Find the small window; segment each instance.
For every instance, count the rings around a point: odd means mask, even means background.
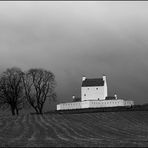
[[[98,90],[98,88],[95,89]]]
[[[86,94],[83,95],[86,96]]]
[[[89,91],[89,88],[88,89]]]

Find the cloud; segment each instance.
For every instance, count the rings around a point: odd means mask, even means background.
[[[57,89],[59,95],[59,101],[66,101],[70,100],[72,95],[76,94],[80,96],[81,78],[82,74],[88,77],[98,77],[105,73],[107,75],[110,95],[117,91],[121,97],[131,98],[138,102],[143,102],[147,99],[140,100],[139,97],[146,98],[147,78],[147,49],[148,45],[147,41],[148,35],[147,29],[148,23],[148,13],[147,4],[144,2],[77,2],[0,2],[0,58],[0,62],[3,67],[19,66],[23,69],[28,69],[32,67],[42,67],[50,70],[55,73],[58,84]]]

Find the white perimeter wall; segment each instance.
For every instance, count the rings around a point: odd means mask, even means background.
[[[124,100],[107,100],[103,101],[93,101],[89,102],[89,106],[90,108],[103,107],[110,107],[123,106],[125,105]]]
[[[127,101],[120,99],[116,99],[118,100],[110,100],[94,101],[90,101],[76,102],[68,103],[58,104],[57,106],[57,110],[66,110],[73,109],[88,108],[96,108],[105,107],[109,107],[124,106],[129,106],[134,105],[134,102],[132,101]]]
[[[57,110],[61,110],[74,109],[78,109],[82,108],[81,105],[82,107],[81,102],[71,102],[73,103],[68,103],[58,104],[57,106]]]
[[[129,101],[125,101],[125,106],[129,106],[134,105],[134,101],[128,100]]]

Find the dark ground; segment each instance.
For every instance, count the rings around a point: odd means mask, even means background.
[[[121,111],[119,112],[100,112],[77,114],[51,114],[47,113],[43,115],[29,114],[22,114],[19,116],[12,117],[11,115],[0,115],[0,146],[23,146],[27,147],[31,146],[40,147],[46,146],[50,147],[79,147],[77,146],[86,147],[95,147],[93,146],[101,147],[105,146],[106,147],[121,147],[119,146],[126,147],[141,147],[148,146],[148,111]]]

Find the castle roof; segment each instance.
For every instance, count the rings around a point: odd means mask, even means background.
[[[86,80],[82,81],[82,87],[95,86],[104,86],[104,82],[103,78],[98,78],[88,79],[89,78],[85,79]]]
[[[108,96],[104,99],[107,100],[115,100],[117,99],[113,96]]]

